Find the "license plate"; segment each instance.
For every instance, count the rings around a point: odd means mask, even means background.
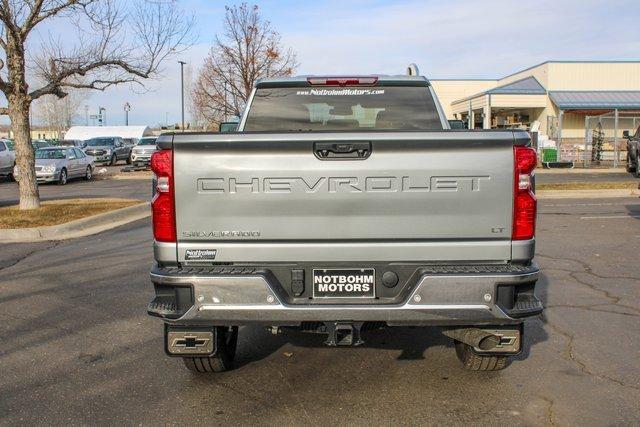
[[[371,298],[375,297],[375,269],[371,268],[364,268],[360,269],[313,269],[313,297],[318,298]]]

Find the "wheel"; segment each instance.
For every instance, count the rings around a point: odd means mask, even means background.
[[[16,167],[16,165],[14,164],[11,171],[7,176],[8,181],[11,182],[15,182],[16,180],[13,170],[14,171]]]
[[[67,170],[64,168],[63,168],[60,173],[59,180],[58,178],[58,183],[59,185],[63,185],[67,184],[68,178],[67,174]]]
[[[626,170],[628,173],[632,173],[637,171],[637,166],[634,166],[630,156],[629,152],[627,152],[626,165]]]
[[[465,369],[475,371],[496,371],[504,369],[509,365],[510,361],[509,356],[493,355],[481,355],[477,354],[473,351],[472,347],[459,341],[455,341],[455,346],[457,357],[462,363]]]
[[[88,181],[92,179],[92,170],[91,166],[87,166],[84,179]]]
[[[208,373],[223,372],[231,369],[237,346],[238,327],[216,327],[216,355],[209,357],[184,357],[183,361],[187,369],[196,373]]]
[[[111,166],[115,165],[117,162],[117,158],[116,154],[113,154],[111,157],[109,162],[108,165]]]

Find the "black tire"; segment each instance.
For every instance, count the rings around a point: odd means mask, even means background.
[[[58,184],[61,185],[66,185],[68,181],[68,176],[66,168],[62,168],[58,181]]]
[[[15,170],[15,166],[17,165],[14,164],[11,170],[7,176],[8,181],[11,182],[16,182],[15,175],[14,177],[13,171]]]
[[[202,374],[214,373],[227,371],[232,368],[237,346],[238,327],[216,327],[216,346],[217,350],[215,355],[210,357],[184,357],[183,361],[187,369],[195,373]]]
[[[510,356],[490,355],[479,355],[474,352],[471,346],[458,341],[456,341],[455,344],[456,353],[458,358],[462,363],[465,369],[475,371],[496,371],[504,369],[510,364]]]
[[[85,175],[84,179],[88,181],[90,181],[92,178],[92,169],[90,165],[88,165],[86,169]]]
[[[637,171],[637,166],[633,165],[632,162],[629,152],[627,152],[626,165],[626,171],[629,173],[633,173]]]
[[[117,162],[117,158],[116,154],[112,154],[112,155],[108,164],[110,166],[112,166],[116,164]]]

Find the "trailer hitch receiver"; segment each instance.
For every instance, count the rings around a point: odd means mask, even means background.
[[[361,329],[364,322],[343,323],[339,322],[326,322],[325,324],[328,335],[325,344],[329,346],[355,346],[363,344],[364,342],[361,338]]]

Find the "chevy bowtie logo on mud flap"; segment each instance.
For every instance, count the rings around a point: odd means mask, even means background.
[[[399,193],[422,192],[476,192],[481,190],[481,181],[489,181],[491,176],[439,176],[419,177],[403,176],[399,177],[391,176],[376,176],[374,177],[258,177],[201,178],[197,180],[197,191],[204,194],[217,193],[225,194],[246,193],[271,193],[275,194],[300,192],[305,193]]]

